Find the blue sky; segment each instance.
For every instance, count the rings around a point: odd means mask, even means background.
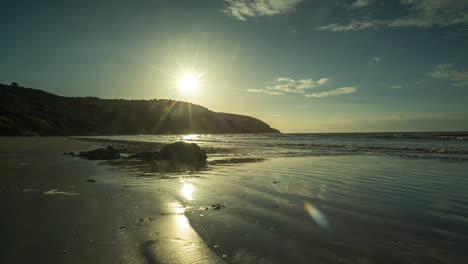
[[[11,1],[0,0],[0,83],[17,82],[24,86],[36,88],[66,96],[96,96],[106,98],[144,99],[165,98],[194,102],[215,111],[252,115],[285,132],[355,132],[378,131],[468,131],[468,0],[368,0],[346,1],[312,0],[213,0],[162,1],[156,0]],[[181,93],[176,81],[188,73],[200,76],[199,90],[190,95]]]

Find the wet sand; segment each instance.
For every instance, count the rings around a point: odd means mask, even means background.
[[[124,182],[129,173],[118,171],[106,164],[64,156],[63,152],[87,150],[96,147],[96,143],[79,141],[65,138],[0,138],[0,166],[2,173],[0,187],[1,212],[0,225],[2,237],[0,257],[0,263],[223,263],[222,259],[213,253],[190,226],[187,219],[181,211],[179,181],[160,182],[164,187],[160,189],[153,185],[149,188],[144,187],[144,180],[139,181],[141,185]]]
[[[1,139],[0,164],[3,172],[0,196],[2,207],[1,229],[6,235],[2,241],[1,263],[284,263],[467,263],[468,255],[465,250],[468,243],[467,223],[468,197],[466,172],[468,164],[443,161],[411,160],[389,157],[351,156],[287,158],[275,158],[260,162],[210,165],[206,171],[163,174],[138,170],[134,167],[84,160],[63,155],[63,151],[78,151],[94,148],[99,143],[59,138],[28,139]],[[225,207],[215,211],[211,205],[220,203]]]

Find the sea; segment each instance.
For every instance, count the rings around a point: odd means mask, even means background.
[[[357,155],[380,156],[390,156],[414,159],[433,159],[453,161],[468,161],[468,132],[449,133],[445,132],[431,133],[422,132],[418,133],[330,133],[284,134],[202,134],[180,135],[148,135],[126,136],[113,136],[97,137],[118,140],[125,140],[146,142],[169,143],[180,141],[197,144],[205,148],[214,148],[219,150],[212,153],[211,158],[215,158],[216,154],[223,153],[221,157],[225,158],[228,152],[221,149],[232,150],[229,156],[247,156],[263,158],[318,156],[331,155]]]
[[[166,180],[168,184],[181,185],[176,203],[194,230],[217,255],[229,263],[468,263],[468,133],[439,133],[322,133],[300,134],[234,134],[107,136],[106,139],[164,143],[183,141],[197,144],[207,150],[209,160],[214,165],[208,170],[180,175],[180,180]],[[140,186],[143,198],[149,186],[164,186],[156,176],[132,179],[136,186]],[[223,204],[222,211],[210,210],[211,204]],[[220,162],[237,160],[242,162]]]

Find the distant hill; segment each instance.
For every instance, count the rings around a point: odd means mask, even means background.
[[[213,112],[201,106],[189,103],[165,99],[141,100],[103,99],[92,97],[63,97],[40,90],[20,87],[16,84],[8,85],[0,84],[0,136],[30,136],[34,135],[47,136],[88,135],[118,135],[149,134],[176,134],[199,133],[280,133],[260,120],[247,116]]]

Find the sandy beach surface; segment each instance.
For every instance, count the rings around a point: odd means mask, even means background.
[[[2,232],[0,263],[311,263],[466,263],[468,239],[466,210],[468,205],[466,170],[468,164],[443,161],[402,159],[393,157],[362,156],[342,156],[274,158],[260,162],[213,165],[204,171],[176,173],[149,173],[128,165],[111,165],[107,162],[91,161],[65,156],[62,152],[88,150],[102,143],[64,138],[1,138],[0,165],[2,172],[0,193],[2,214],[0,225]]]
[[[111,168],[98,162],[77,159],[64,156],[62,152],[86,150],[94,148],[96,144],[63,138],[0,138],[0,167],[2,171],[0,193],[2,216],[0,220],[2,239],[0,263],[223,263],[222,259],[212,252],[192,228],[181,210],[180,180],[168,180],[145,187],[145,180],[125,182],[126,173]]]

